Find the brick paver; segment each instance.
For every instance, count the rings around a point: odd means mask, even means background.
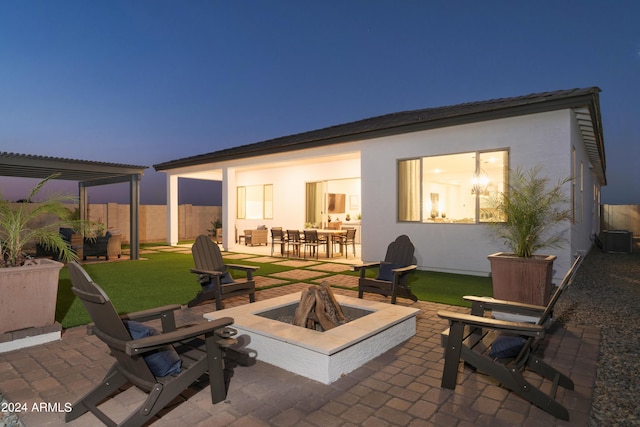
[[[326,276],[328,274],[325,272],[319,272],[307,270],[293,269],[295,270],[291,270],[272,274],[269,276],[278,278],[296,280],[306,280],[311,279],[322,276]]]
[[[358,285],[359,278],[356,276],[347,275],[343,274],[337,274],[331,276],[327,278],[317,279],[311,281],[315,283],[320,283],[326,281],[330,284],[334,286],[339,286],[352,288],[356,288]]]
[[[308,267],[309,269],[329,272],[338,273],[346,271],[350,271],[352,268],[351,266],[343,264],[331,263],[324,263],[317,265]]]
[[[226,401],[211,405],[209,389],[192,389],[184,393],[191,398],[164,411],[153,426],[342,426],[355,425],[406,426],[541,425],[549,426],[588,425],[600,337],[598,329],[570,326],[557,328],[545,350],[545,360],[555,366],[562,366],[567,374],[576,381],[576,390],[559,392],[561,402],[570,409],[571,423],[562,422],[498,386],[494,380],[460,365],[459,383],[455,391],[439,388],[443,364],[440,334],[447,324],[435,314],[440,309],[463,311],[467,309],[425,302],[414,303],[400,298],[398,304],[420,308],[415,336],[329,385],[322,384],[259,361],[252,367],[236,367]],[[87,335],[85,326],[65,330],[61,341],[21,350],[0,354],[0,391],[10,402],[34,404],[59,402],[61,406],[74,401],[90,390],[100,380],[113,361],[106,348],[96,337]],[[102,405],[105,410],[122,418],[142,402],[143,394],[133,387]],[[20,416],[27,426],[64,426],[64,412],[37,412],[30,409]],[[256,298],[260,300],[299,291],[310,285],[301,282],[258,292]],[[188,322],[202,319],[203,313],[215,310],[213,303],[179,311],[179,321]],[[86,414],[67,426],[100,425],[92,414]],[[228,307],[247,303],[245,297],[224,300]],[[354,296],[354,291],[335,289],[336,293]],[[367,295],[368,300],[379,298]]]

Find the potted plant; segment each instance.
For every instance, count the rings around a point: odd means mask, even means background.
[[[216,217],[215,221],[210,221],[212,225],[212,229],[207,229],[211,236],[213,241],[217,243],[222,243],[222,223],[220,219]]]
[[[58,259],[67,262],[78,258],[60,233],[61,226],[78,229],[82,222],[72,219],[73,214],[65,203],[75,198],[56,193],[42,202],[33,203],[33,199],[47,182],[58,175],[51,175],[38,183],[31,192],[28,198],[15,203],[9,202],[0,194],[0,334],[21,329],[46,327],[55,323],[55,309],[57,296],[59,272],[63,263],[48,259],[32,259],[26,255],[27,248],[39,244],[47,250],[57,254]]]
[[[564,187],[572,179],[566,178],[552,184],[548,178],[540,176],[541,166],[536,166],[526,172],[519,168],[512,172],[507,191],[499,194],[495,201],[497,221],[489,224],[496,237],[509,248],[509,252],[500,252],[489,256],[491,269],[494,298],[545,306],[548,302],[551,291],[554,255],[544,255],[536,253],[541,249],[562,247],[566,241],[561,224],[572,219],[572,213]]]

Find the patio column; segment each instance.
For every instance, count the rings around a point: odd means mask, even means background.
[[[235,247],[235,229],[236,207],[236,179],[235,168],[223,168],[222,173],[222,221],[223,233],[222,242],[224,250],[229,250]]]
[[[176,175],[167,174],[167,241],[170,246],[177,246],[179,238],[178,233],[178,176]]]

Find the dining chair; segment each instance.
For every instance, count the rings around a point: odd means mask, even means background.
[[[346,234],[337,236],[335,240],[334,239],[334,244],[338,244],[341,248],[344,247],[345,257],[348,258],[348,245],[352,245],[353,256],[356,257],[356,249],[355,244],[356,228],[342,228],[346,230]]]
[[[300,234],[299,230],[287,230],[286,245],[287,243],[287,253],[290,254],[291,252],[291,248],[293,248],[293,252],[294,256],[300,256],[300,247],[302,243],[300,238]]]
[[[283,231],[281,227],[273,227],[271,230],[271,235],[272,239],[271,246],[271,257],[274,253],[274,249],[275,245],[280,245],[280,254],[283,255],[284,251],[284,246],[287,240],[284,235]]]
[[[304,250],[304,256],[306,260],[307,248],[311,257],[315,252],[316,259],[320,258],[319,257],[319,246],[324,243],[320,239],[318,235],[318,230],[304,230],[304,238],[303,242]]]

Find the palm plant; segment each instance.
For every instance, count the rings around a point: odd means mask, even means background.
[[[22,265],[25,260],[25,246],[35,243],[40,244],[48,249],[52,249],[60,254],[60,259],[67,262],[78,258],[68,245],[59,232],[59,227],[80,228],[83,222],[73,219],[73,215],[65,203],[75,201],[73,196],[61,194],[53,194],[43,201],[38,203],[32,203],[34,198],[48,181],[56,178],[59,174],[54,174],[38,182],[31,192],[28,198],[15,203],[9,202],[0,194],[0,267],[13,267]],[[39,225],[38,220],[43,216],[56,218],[46,225]]]
[[[562,179],[550,187],[550,179],[539,176],[541,169],[539,165],[527,171],[518,168],[511,174],[508,191],[499,194],[495,202],[501,221],[492,223],[490,225],[496,237],[503,240],[506,246],[510,248],[515,256],[531,258],[538,249],[562,247],[566,241],[562,232],[553,229],[559,224],[572,218],[572,211],[569,205],[569,200],[563,188],[566,183],[570,182],[571,178]]]

